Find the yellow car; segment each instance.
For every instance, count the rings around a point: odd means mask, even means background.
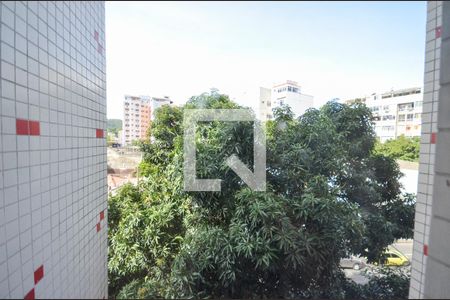
[[[396,250],[391,249],[387,249],[382,255],[381,261],[385,263],[382,263],[387,266],[404,266],[409,265],[410,262],[407,257],[400,252]]]

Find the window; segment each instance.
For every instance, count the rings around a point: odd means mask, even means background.
[[[407,119],[406,117],[407,121],[412,121],[414,116],[414,114],[407,114]]]
[[[413,101],[412,103],[408,103],[400,104],[398,105],[398,109],[399,111],[403,111],[407,110],[409,111],[413,110],[414,106],[414,105]]]
[[[398,116],[398,121],[400,122],[404,122],[405,120],[405,116],[406,115],[402,114]]]
[[[395,116],[393,115],[384,115],[382,118],[383,121],[390,120],[395,120]]]
[[[415,119],[420,119],[421,117],[421,113],[416,113],[414,116]]]

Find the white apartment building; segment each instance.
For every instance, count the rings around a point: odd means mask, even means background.
[[[273,109],[283,105],[288,105],[291,109],[296,117],[302,115],[309,108],[313,108],[313,96],[304,94],[301,92],[301,88],[296,81],[287,80],[286,82],[275,85],[270,89],[268,88],[260,87],[260,97],[259,102],[260,114],[259,114],[261,121],[264,121],[273,119]]]
[[[146,96],[134,96],[126,95],[124,100],[123,115],[122,145],[126,146],[132,144],[132,141],[146,139],[147,131],[150,125],[150,121],[155,119],[155,110],[165,104],[169,105],[174,102],[167,96],[162,98]]]
[[[373,114],[374,128],[376,135],[382,142],[399,137],[401,135],[408,137],[419,137],[421,134],[421,125],[422,103],[423,100],[422,89],[418,87],[390,91],[383,93],[374,93],[368,96],[342,101],[347,104],[357,103],[355,102],[365,103],[371,110]]]

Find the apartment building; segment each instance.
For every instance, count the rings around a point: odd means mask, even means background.
[[[105,136],[106,116],[105,31],[105,5],[103,1],[82,2],[26,1],[0,1],[0,72],[1,76],[0,125],[0,298],[28,299],[41,298],[108,298],[107,259],[107,220],[106,141]]]
[[[161,98],[146,96],[134,96],[126,95],[124,100],[123,115],[122,145],[126,146],[132,144],[133,141],[146,139],[147,131],[150,125],[150,121],[154,119],[156,109],[164,105],[169,105],[174,102],[167,96]]]
[[[309,108],[313,108],[313,96],[304,94],[301,92],[301,88],[296,81],[287,80],[287,81],[280,84],[276,84],[271,88],[260,87],[259,108],[259,117],[261,121],[264,121],[273,119],[273,109],[274,109],[283,105],[289,105],[295,116],[297,117],[303,114]]]
[[[374,93],[368,96],[345,100],[343,102],[347,104],[358,103],[364,103],[369,107],[373,114],[374,128],[377,137],[379,137],[380,141],[384,142],[390,139],[394,139],[401,135],[409,137],[419,137],[421,134],[421,129],[423,98],[422,89],[419,87],[396,90],[392,90],[388,92],[380,93]]]

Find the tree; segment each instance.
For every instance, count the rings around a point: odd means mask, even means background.
[[[276,120],[266,123],[267,149],[267,192],[253,192],[243,182],[223,161],[232,154],[237,154],[241,160],[249,166],[253,165],[253,122],[200,122],[196,133],[197,155],[197,178],[222,178],[222,192],[186,192],[182,190],[183,174],[183,110],[187,108],[239,108],[228,97],[213,91],[193,98],[182,108],[167,107],[158,111],[149,131],[153,140],[143,144],[144,162],[141,167],[148,179],[138,187],[120,193],[109,202],[113,217],[110,223],[110,276],[114,289],[111,294],[121,290],[120,297],[164,297],[168,298],[233,297],[239,298],[270,297],[296,298],[303,297],[342,298],[346,296],[345,283],[339,264],[340,259],[350,253],[366,255],[371,260],[377,260],[383,250],[397,238],[411,236],[413,204],[400,195],[398,179],[401,174],[394,160],[374,152],[375,136],[372,128],[370,111],[363,104],[347,105],[331,102],[319,109],[309,109],[300,119],[295,119],[290,109],[285,106],[275,111]]]
[[[365,276],[369,278],[369,283],[363,285],[359,285],[349,280],[343,282],[344,288],[346,292],[346,296],[351,299],[408,299],[410,280],[410,272],[402,268],[397,268],[393,269],[388,267],[383,267]]]
[[[419,158],[420,146],[420,138],[418,137],[409,138],[402,135],[395,139],[389,140],[384,143],[377,142],[375,148],[375,152],[392,158],[402,160],[409,161],[418,162]]]

